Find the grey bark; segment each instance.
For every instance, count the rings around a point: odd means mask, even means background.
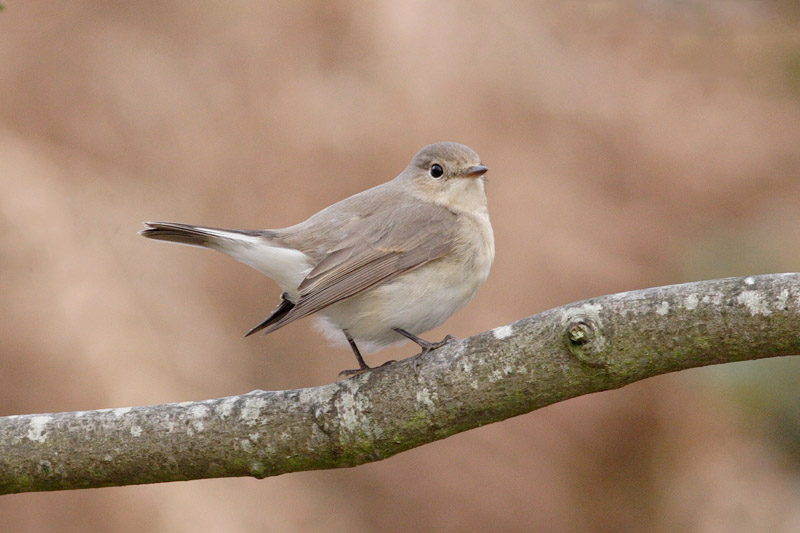
[[[800,353],[800,274],[791,273],[716,280],[640,290],[594,298],[556,308],[446,346],[423,357],[405,360],[340,382],[313,388],[279,391],[254,391],[240,396],[174,404],[0,418],[0,494],[112,486],[234,476],[266,477],[296,471],[347,467],[378,460],[466,430],[512,417],[579,395],[616,388],[652,376],[693,367]]]

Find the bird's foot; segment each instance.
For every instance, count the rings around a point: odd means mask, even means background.
[[[443,340],[436,342],[430,342],[420,338],[400,328],[393,328],[395,332],[405,337],[414,342],[421,347],[422,351],[414,356],[413,355],[414,363],[413,363],[415,374],[419,374],[419,366],[422,358],[430,352],[450,343],[457,341],[457,337],[448,334]]]
[[[437,349],[447,344],[458,341],[458,339],[456,336],[448,334],[443,340],[436,342],[430,342],[419,339],[418,345],[422,347],[422,352],[418,355],[422,356],[433,350]]]
[[[365,364],[359,369],[354,369],[344,370],[338,373],[337,381],[361,374],[365,372],[386,366],[396,362],[396,360],[390,360],[376,367],[370,367]]]
[[[458,340],[454,335],[447,335],[443,340],[436,342],[429,342],[407,331],[400,328],[393,328],[394,331],[412,341],[422,348],[422,350],[418,356],[422,356],[433,350],[437,349],[445,345]]]

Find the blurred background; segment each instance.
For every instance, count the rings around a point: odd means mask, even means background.
[[[796,1],[613,1],[500,3],[462,2],[132,2],[9,0],[0,17],[0,415],[103,408],[192,400],[329,383],[354,361],[349,350],[329,347],[306,319],[266,337],[241,338],[277,304],[279,291],[274,282],[220,254],[144,240],[136,234],[144,220],[165,220],[237,228],[286,227],[343,198],[394,177],[422,145],[445,139],[473,146],[490,168],[488,190],[498,252],[491,276],[475,300],[427,338],[465,337],[562,304],[612,292],[702,279],[800,269],[800,10]],[[244,478],[0,497],[0,529],[7,531],[486,531],[796,531],[800,529],[800,364],[784,359],[693,370],[639,382],[619,390],[578,398],[357,468],[285,475],[260,481]],[[417,353],[407,344],[367,357],[372,364]]]

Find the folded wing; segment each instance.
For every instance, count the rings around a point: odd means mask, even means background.
[[[262,330],[268,334],[294,321],[312,314],[342,300],[353,296],[448,254],[456,244],[455,235],[455,215],[440,206],[424,205],[411,209],[403,215],[403,224],[383,224],[385,217],[376,217],[374,224],[358,225],[375,231],[363,231],[349,236],[323,258],[302,282],[298,288],[299,298],[293,303],[284,299],[272,314],[248,332],[247,336]]]

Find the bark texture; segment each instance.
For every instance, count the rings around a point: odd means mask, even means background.
[[[421,358],[412,358],[336,383],[319,387],[281,391],[255,391],[239,396],[195,402],[91,411],[0,417],[0,494],[113,486],[232,476],[264,477],[305,470],[347,467],[382,459],[465,430],[513,417],[579,395],[616,388],[651,376],[699,366],[800,353],[800,274],[791,273],[716,280],[639,290],[595,298],[559,307],[448,345]]]

